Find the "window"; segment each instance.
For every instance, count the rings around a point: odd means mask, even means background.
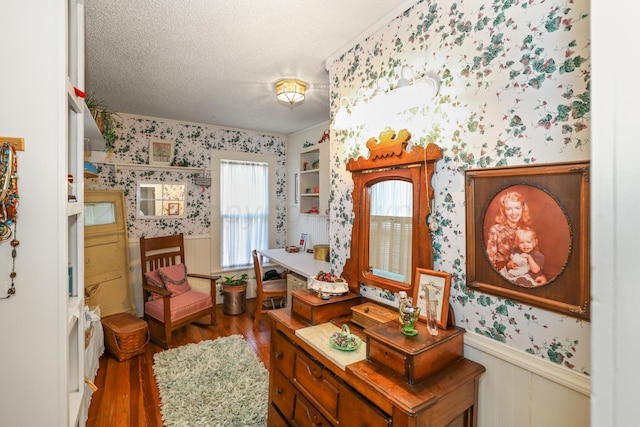
[[[252,249],[262,249],[270,247],[270,238],[275,235],[275,177],[276,157],[272,155],[264,155],[245,153],[220,152],[218,156],[212,155],[212,197],[219,193],[218,203],[212,202],[212,266],[214,270],[222,271],[246,267],[252,264],[251,253]]]
[[[150,219],[168,216],[179,218],[185,216],[186,200],[186,183],[137,182],[136,207],[136,217],[143,219]]]
[[[268,164],[264,163],[228,160],[222,160],[220,168],[221,232],[221,265],[223,269],[247,265],[250,261],[249,255],[253,248],[265,248],[268,236]]]

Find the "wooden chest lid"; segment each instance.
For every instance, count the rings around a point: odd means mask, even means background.
[[[369,318],[377,324],[384,323],[397,319],[398,315],[397,311],[390,307],[388,307],[372,302],[367,302],[362,304],[351,307],[351,309],[356,315],[356,312],[359,316]]]
[[[119,334],[126,334],[148,328],[147,327],[147,323],[143,320],[136,317],[128,313],[120,313],[108,316],[101,319],[103,326],[106,327]]]

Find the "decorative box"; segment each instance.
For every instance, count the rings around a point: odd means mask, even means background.
[[[438,335],[434,336],[429,334],[425,324],[419,322],[415,324],[420,334],[411,337],[405,336],[400,332],[401,326],[398,320],[367,328],[363,331],[367,337],[367,360],[387,368],[405,378],[408,383],[412,385],[417,384],[463,357],[463,339],[464,329],[457,327],[451,327],[445,330],[440,329]]]
[[[291,292],[292,300],[291,309],[292,315],[301,318],[301,319],[314,325],[325,323],[335,318],[347,316],[351,314],[351,307],[360,303],[360,296],[352,292],[337,296],[333,296],[327,299],[320,298],[316,292],[308,290],[299,290]]]
[[[397,310],[371,302],[365,303],[351,307],[352,313],[352,322],[364,328],[368,328],[397,319],[399,315]]]

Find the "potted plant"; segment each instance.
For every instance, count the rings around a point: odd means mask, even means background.
[[[246,291],[248,274],[244,273],[240,277],[232,276],[223,278],[220,291],[223,296],[223,313],[230,315],[238,315],[244,313],[246,309]]]
[[[115,119],[116,113],[104,104],[101,99],[97,99],[94,94],[88,94],[85,100],[85,102],[95,121],[98,128],[102,134],[105,141],[105,151],[111,151],[116,138],[115,127],[116,129]]]

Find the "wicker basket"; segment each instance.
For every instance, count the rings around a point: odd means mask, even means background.
[[[113,356],[120,361],[129,359],[145,352],[145,347],[148,342],[150,337],[147,323],[143,320],[136,317],[128,313],[120,313],[102,318],[106,347]]]

